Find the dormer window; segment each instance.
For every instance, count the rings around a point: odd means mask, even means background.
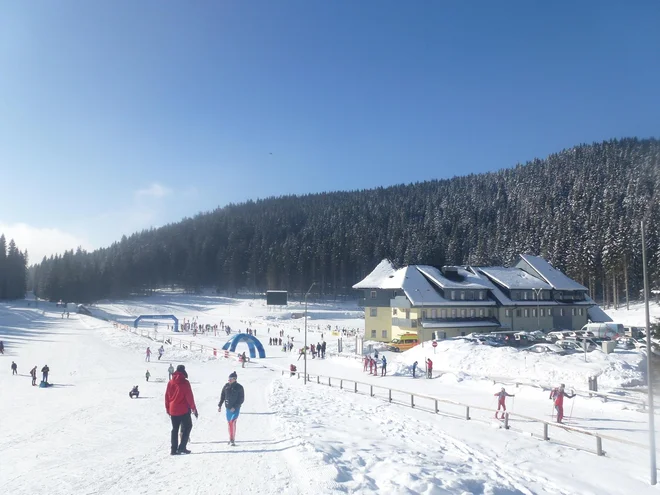
[[[377,296],[377,291],[373,290],[370,293],[370,295],[371,299],[375,299]]]

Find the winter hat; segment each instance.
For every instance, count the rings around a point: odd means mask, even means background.
[[[177,372],[185,372],[186,370],[185,371],[185,366],[183,365],[178,365],[176,369]]]
[[[229,378],[232,378],[237,379],[237,374],[235,371],[233,372],[229,375]]]

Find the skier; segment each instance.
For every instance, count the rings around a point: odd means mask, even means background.
[[[149,371],[147,370],[145,375],[146,379],[147,383],[148,382],[151,375]]]
[[[150,360],[151,352],[150,347],[147,347],[145,360],[146,362],[150,362]]]
[[[187,379],[188,375],[184,365],[178,365],[176,370],[167,386],[165,397],[165,403],[166,411],[171,418],[172,427],[171,436],[171,455],[184,454],[188,454],[191,452],[186,449],[192,427],[191,411],[198,418],[198,412],[195,403],[191,385]],[[178,434],[180,426],[182,430],[182,436],[179,444]]]
[[[131,399],[135,397],[135,398],[139,398],[139,392],[138,387],[137,385],[132,388],[133,389],[129,392],[129,396]]]
[[[36,386],[36,382],[37,366],[33,366],[35,367],[30,371],[30,373],[32,380],[32,385],[35,386]]]
[[[158,360],[160,360],[164,353],[164,348],[161,344],[161,346],[158,350]]]
[[[507,393],[504,387],[502,387],[500,392],[495,393],[494,396],[498,397],[498,406],[497,410],[495,414],[495,419],[499,419],[498,414],[501,408],[503,410],[501,418],[504,419],[504,414],[506,411],[506,405],[505,403],[506,397],[515,397],[515,394],[511,394]]]
[[[377,348],[374,352],[374,358],[377,359],[378,359],[378,352]]]
[[[2,341],[0,341],[0,354],[4,354],[4,342]]]
[[[427,363],[427,378],[432,378],[433,363],[430,358],[427,358],[426,365]]]
[[[168,381],[172,379],[172,376],[174,372],[174,368],[171,362],[168,368]]]
[[[569,395],[565,391],[565,385],[561,384],[559,388],[553,389],[550,394],[550,399],[554,399],[554,403],[557,414],[557,423],[562,423],[563,417],[563,401],[564,397],[574,398],[576,394],[574,393]]]
[[[226,415],[228,423],[229,437],[229,444],[235,447],[236,423],[240,413],[240,409],[244,401],[244,391],[243,386],[237,383],[237,376],[236,372],[232,372],[229,376],[227,384],[223,387],[220,400],[218,406],[218,412],[221,412],[223,403],[226,408]]]
[[[386,376],[387,370],[387,361],[385,356],[383,354],[381,361],[381,376]]]
[[[46,365],[42,368],[41,373],[42,371],[42,382],[44,383],[48,383],[48,379],[49,369],[48,365]]]
[[[418,361],[415,361],[412,366],[412,373],[414,379],[416,376],[416,370],[418,365]]]
[[[242,366],[242,368],[245,368],[245,364],[247,360],[247,357],[244,351],[241,356]]]
[[[312,358],[313,360],[316,356],[316,349],[314,344],[311,344],[310,348],[312,356]]]
[[[368,355],[365,355],[364,360],[364,370],[362,371],[366,372],[368,365],[369,367],[370,359]]]
[[[17,365],[13,360],[11,365],[12,375],[17,375]]]
[[[324,341],[323,340],[321,348],[322,350],[322,358],[325,359],[326,349],[326,342]]]

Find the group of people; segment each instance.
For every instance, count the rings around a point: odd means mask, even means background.
[[[45,387],[50,385],[48,382],[49,368],[47,364],[41,369],[42,375],[42,383]],[[32,381],[32,386],[36,386],[37,374],[37,366],[35,366],[30,370],[30,374]],[[16,364],[13,360],[11,364],[12,375],[18,375],[17,366],[17,362]]]
[[[165,409],[171,420],[172,427],[171,434],[171,455],[191,454],[187,447],[193,425],[191,415],[198,417],[198,411],[186,369],[184,365],[178,365],[167,386],[165,397]],[[239,416],[241,407],[245,398],[243,387],[237,381],[237,372],[232,372],[228,378],[228,383],[223,387],[218,405],[218,412],[222,412],[223,405],[225,407],[226,417],[228,423],[229,439],[229,445],[235,446],[237,420]],[[138,394],[137,385],[133,390]]]
[[[378,357],[378,351],[375,351],[374,356],[366,355],[364,357],[364,371],[369,370],[369,374],[372,374],[378,376],[378,366],[379,362]],[[387,360],[385,356],[386,355],[382,355],[380,360],[381,370],[381,376],[386,376],[387,372]]]

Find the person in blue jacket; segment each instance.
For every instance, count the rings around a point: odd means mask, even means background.
[[[228,424],[229,436],[229,444],[235,447],[236,423],[240,413],[240,409],[244,401],[244,391],[243,386],[237,383],[237,376],[236,372],[232,372],[229,376],[227,384],[223,387],[220,400],[218,406],[218,412],[221,412],[223,404],[225,405]]]
[[[387,372],[387,361],[385,355],[383,355],[381,361],[381,376],[385,376]]]

